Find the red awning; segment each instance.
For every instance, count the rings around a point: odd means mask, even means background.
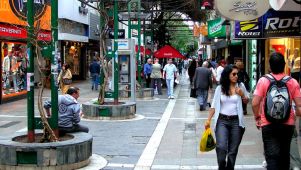
[[[178,51],[173,47],[169,45],[165,45],[165,46],[158,50],[154,53],[154,57],[159,58],[178,58],[185,59],[185,57]]]
[[[151,51],[149,49],[145,49],[145,51],[144,50],[144,46],[140,46],[140,50],[141,54],[145,55],[144,56],[147,55],[151,55]],[[138,51],[138,45],[136,45],[135,48],[136,54]],[[145,52],[145,54],[143,53]]]

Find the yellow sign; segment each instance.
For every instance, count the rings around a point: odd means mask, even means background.
[[[24,26],[28,25],[26,19],[27,8],[26,5],[27,1],[23,0],[0,0],[0,22],[7,23],[15,25],[19,25]],[[34,15],[35,17],[35,21],[40,21],[40,25],[41,29],[48,30],[52,29],[51,28],[51,8],[47,0],[43,0],[45,1],[35,1],[34,4],[36,10]]]

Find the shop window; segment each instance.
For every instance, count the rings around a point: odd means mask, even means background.
[[[2,42],[1,45],[1,58],[2,82],[1,81],[2,89],[2,99],[13,97],[21,94],[25,94],[26,92],[26,71],[27,67],[26,52],[26,44],[22,43],[10,42]]]

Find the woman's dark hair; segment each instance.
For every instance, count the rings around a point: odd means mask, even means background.
[[[65,68],[65,70],[70,69],[70,65],[66,63],[63,65]]]
[[[270,55],[269,63],[270,67],[272,73],[277,74],[284,72],[285,65],[285,61],[284,57],[281,53],[275,52]]]
[[[221,89],[224,95],[225,94],[226,96],[230,96],[230,83],[231,85],[230,79],[229,77],[231,73],[233,70],[234,69],[239,69],[236,66],[231,64],[232,65],[227,65],[224,69],[221,75],[221,81],[220,79]]]

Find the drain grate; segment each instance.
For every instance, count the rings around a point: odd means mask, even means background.
[[[7,128],[15,125],[21,122],[22,121],[11,121],[11,122],[1,125],[0,128]]]

